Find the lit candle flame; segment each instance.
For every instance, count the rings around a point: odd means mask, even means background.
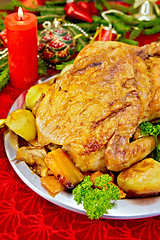
[[[23,17],[23,11],[21,7],[19,7],[18,10],[18,16],[21,21]]]

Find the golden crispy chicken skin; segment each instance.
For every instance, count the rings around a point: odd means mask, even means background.
[[[155,141],[153,137],[146,137],[130,142],[140,122],[154,118],[160,117],[159,100],[160,78],[158,73],[160,66],[158,58],[153,56],[160,48],[157,43],[151,45],[147,45],[141,48],[117,42],[103,42],[97,41],[86,46],[77,56],[71,69],[65,73],[54,83],[40,103],[36,115],[36,120],[38,132],[38,140],[41,145],[52,143],[62,145],[63,149],[67,150],[77,167],[82,171],[97,170],[103,171],[107,169],[115,171],[120,171],[139,161],[150,153],[155,148]]]

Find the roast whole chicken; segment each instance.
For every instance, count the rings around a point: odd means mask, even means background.
[[[112,171],[121,171],[140,161],[155,149],[155,140],[153,136],[133,138],[139,124],[144,121],[149,121],[160,117],[160,58],[157,57],[160,55],[160,43],[154,43],[141,47],[131,46],[123,43],[111,41],[107,42],[96,41],[86,46],[77,56],[72,68],[56,80],[40,103],[36,115],[36,120],[38,135],[38,142],[43,146],[52,143],[60,145],[67,151],[77,167],[82,171],[104,171],[108,169]]]

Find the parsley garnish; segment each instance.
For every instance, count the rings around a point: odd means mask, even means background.
[[[158,138],[157,138],[160,133],[160,119],[156,125],[153,125],[153,124],[149,122],[145,122],[140,124],[141,133],[146,136],[149,135],[153,136],[155,137],[156,145],[156,146],[153,152],[153,158],[158,161],[159,161],[160,157],[160,144],[158,144]]]
[[[86,176],[82,182],[75,187],[73,191],[74,199],[78,204],[84,203],[83,204],[83,206],[86,211],[86,213],[90,219],[97,219],[103,215],[103,214],[108,213],[107,209],[108,210],[112,208],[114,204],[112,200],[116,201],[116,200],[120,199],[120,197],[121,193],[118,187],[111,182],[112,178],[107,174],[104,174],[96,178],[94,183],[90,180],[90,176]]]

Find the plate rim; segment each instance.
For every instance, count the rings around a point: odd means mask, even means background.
[[[83,207],[82,204],[78,205],[74,200],[72,194],[68,195],[69,193],[64,191],[60,193],[54,197],[49,194],[47,190],[41,185],[39,176],[32,172],[32,170],[28,167],[26,163],[13,161],[16,155],[16,151],[11,145],[9,141],[10,133],[5,131],[4,136],[4,145],[6,154],[9,161],[15,172],[26,185],[40,196],[50,202],[56,205],[71,211],[81,214],[86,215],[86,212]],[[160,210],[158,213],[158,208],[160,209],[160,196],[153,196],[155,197],[144,198],[140,198],[149,202],[153,199],[153,200],[158,199],[156,204],[147,205],[135,204],[134,206],[133,202],[140,202],[140,199],[121,199],[116,201],[115,205],[112,209],[108,211],[108,214],[105,214],[99,218],[106,219],[116,219],[120,220],[139,219],[153,217],[160,215]],[[22,108],[22,104],[21,100],[25,98],[27,92],[25,89],[14,102],[12,106],[9,111],[8,115],[13,111]],[[126,213],[123,211],[126,206],[130,213],[130,207],[132,207],[131,215]],[[28,179],[30,176],[30,172],[36,181],[37,186],[33,183],[32,179]],[[123,214],[118,215],[118,211],[121,206]],[[51,76],[44,81],[49,81],[54,76]],[[72,202],[67,203],[63,203],[65,199]],[[27,172],[28,176],[23,174],[23,170]],[[139,211],[139,208],[144,210],[141,214]],[[154,206],[154,209],[151,208]],[[155,210],[156,207],[157,213]],[[135,210],[138,209],[138,212]],[[126,205],[125,207],[122,205]]]

